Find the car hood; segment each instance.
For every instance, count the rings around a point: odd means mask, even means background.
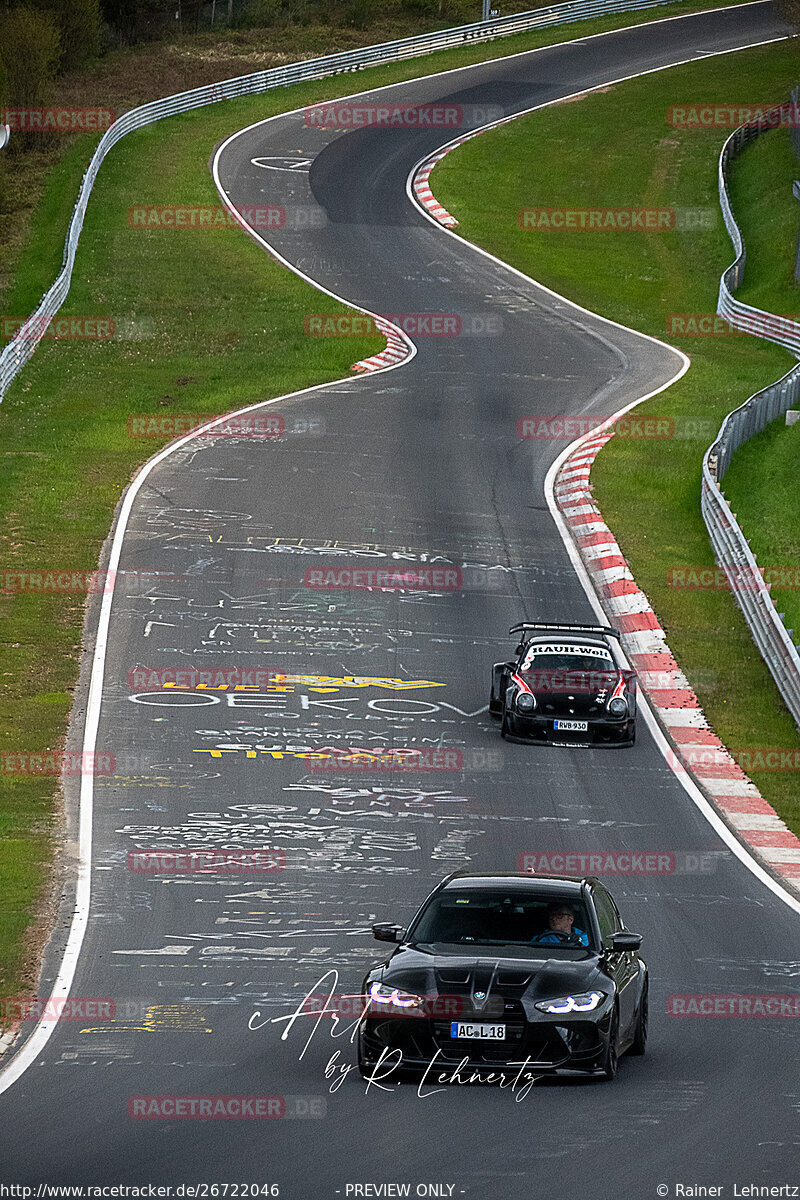
[[[610,980],[601,967],[598,955],[590,951],[576,951],[576,957],[540,957],[543,947],[531,947],[532,954],[508,954],[508,948],[501,947],[494,953],[487,949],[478,954],[443,952],[436,946],[409,945],[400,947],[386,964],[371,974],[370,978],[379,978],[384,984],[425,995],[450,995],[473,999],[476,992],[484,992],[484,999],[496,995],[534,1000],[555,997],[602,986],[607,990]]]
[[[580,673],[551,670],[527,672],[522,676],[537,700],[536,715],[545,715],[552,713],[565,716],[600,717],[606,712],[606,705],[624,674],[619,671]]]

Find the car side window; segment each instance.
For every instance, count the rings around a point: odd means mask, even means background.
[[[611,938],[619,927],[615,907],[611,898],[604,889],[598,887],[593,890],[593,897],[601,934],[604,945],[610,945]]]

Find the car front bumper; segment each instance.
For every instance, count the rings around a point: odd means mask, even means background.
[[[489,1042],[451,1038],[449,1020],[425,1019],[414,1020],[377,1017],[363,1017],[359,1028],[362,1063],[369,1068],[381,1061],[381,1070],[390,1071],[393,1063],[399,1069],[423,1072],[430,1067],[430,1081],[434,1081],[439,1073],[461,1067],[485,1073],[504,1068],[512,1073],[522,1066],[539,1074],[551,1074],[564,1071],[594,1074],[601,1070],[606,1054],[610,1023],[610,1009],[596,1021],[576,1020],[561,1023],[545,1018],[540,1021],[507,1022],[507,1035],[504,1041]]]
[[[579,717],[558,718],[551,715],[544,716],[536,713],[525,715],[509,710],[507,714],[507,736],[521,740],[554,744],[597,745],[620,745],[629,744],[634,740],[635,718],[631,716],[617,720],[610,718],[592,720]],[[555,722],[560,719],[569,720],[586,720],[587,729],[582,731],[563,731],[555,728]]]

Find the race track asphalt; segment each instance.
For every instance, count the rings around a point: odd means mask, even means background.
[[[455,131],[364,128],[345,133],[306,127],[302,112],[271,120],[232,137],[219,156],[219,180],[235,206],[283,205],[287,225],[258,232],[286,260],[336,294],[373,312],[459,315],[460,333],[417,339],[414,360],[398,369],[323,387],[265,409],[286,422],[281,438],[199,438],[165,457],[150,471],[133,504],[114,598],[97,747],[117,759],[116,773],[96,778],[92,906],[72,996],[114,999],[117,1020],[60,1022],[36,1061],[0,1097],[1,1179],[18,1183],[277,1183],[283,1198],[334,1200],[357,1184],[408,1183],[411,1194],[524,1200],[648,1200],[661,1184],[725,1185],[798,1183],[797,1022],[775,1019],[676,1019],[665,1012],[672,994],[791,992],[800,970],[797,915],[726,848],[677,781],[642,723],[631,751],[504,744],[486,709],[491,664],[508,653],[507,627],[520,619],[594,620],[542,492],[547,468],[567,443],[517,438],[521,416],[606,415],[671,379],[680,365],[672,351],[575,309],[431,226],[405,195],[409,170]],[[527,1091],[474,1086],[364,1088],[348,1033],[308,1022],[263,1024],[286,1015],[334,968],[336,992],[353,993],[382,948],[368,935],[371,921],[407,920],[435,882],[454,869],[513,871],[524,852],[599,849],[689,854],[687,871],[608,879],[629,928],[642,932],[651,976],[651,1043],[645,1058],[624,1059],[615,1083],[549,1081]],[[625,31],[396,86],[373,99],[516,111],[636,72],[778,36],[782,29],[769,4],[759,4]],[[153,875],[128,869],[128,853],[138,848],[222,846],[279,848],[286,869],[266,875]],[[146,1120],[127,1115],[132,1096],[282,1095],[288,1115],[276,1120]],[[448,592],[326,590],[307,586],[309,568],[421,568],[434,564],[461,569],[464,586]],[[300,753],[344,746],[455,750],[456,771],[319,770]],[[131,671],[179,666],[254,669],[311,677],[273,692],[153,688]],[[330,312],[329,298],[309,292],[309,314]],[[58,963],[51,951],[42,995]]]

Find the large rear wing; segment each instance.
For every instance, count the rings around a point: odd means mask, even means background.
[[[618,640],[622,637],[620,632],[614,628],[600,625],[576,624],[564,624],[524,622],[511,627],[509,631],[509,635],[530,630],[534,631],[563,632],[576,632],[601,634],[614,637]]]

